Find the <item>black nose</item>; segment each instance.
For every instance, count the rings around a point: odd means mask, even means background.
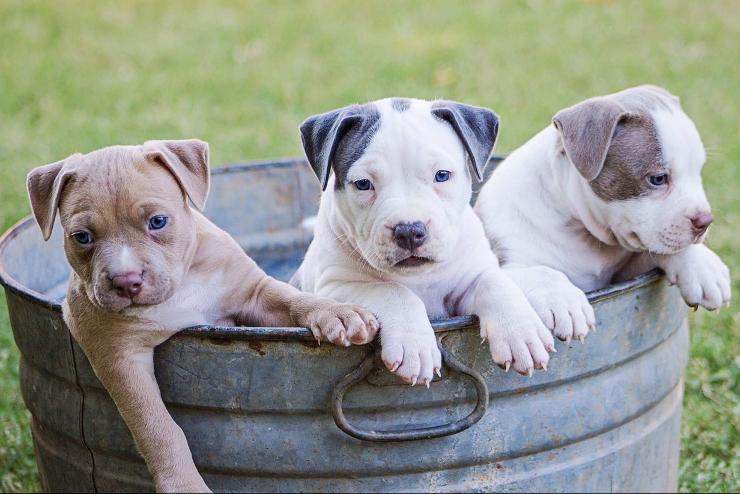
[[[414,250],[423,244],[427,237],[427,230],[425,224],[419,221],[412,223],[400,223],[395,226],[393,230],[394,238],[398,246],[406,250]]]

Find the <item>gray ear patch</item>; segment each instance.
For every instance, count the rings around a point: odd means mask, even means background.
[[[433,103],[431,109],[433,116],[450,124],[462,143],[465,149],[478,182],[483,179],[485,170],[497,138],[499,126],[499,118],[492,110],[485,108],[472,106],[450,101],[439,100]]]
[[[399,112],[404,112],[409,109],[411,105],[411,101],[406,98],[395,98],[391,100],[391,105],[393,109]]]
[[[596,195],[605,201],[626,200],[644,195],[652,189],[647,180],[647,176],[667,172],[659,139],[654,123],[649,117],[641,115],[627,116],[617,125],[602,168],[598,176],[590,182],[590,186]]]
[[[373,103],[363,105],[354,105],[310,117],[300,126],[300,130],[305,154],[313,170],[321,183],[323,191],[326,187],[330,173],[333,168],[336,177],[335,188],[339,189],[343,188],[348,170],[362,155],[372,140],[380,125],[380,113]]]

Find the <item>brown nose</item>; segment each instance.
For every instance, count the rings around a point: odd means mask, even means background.
[[[706,212],[702,212],[691,218],[691,222],[693,227],[698,233],[702,233],[707,230],[709,226],[713,221],[713,217],[711,213]]]
[[[419,221],[411,223],[400,223],[395,226],[393,230],[394,239],[401,248],[411,251],[420,246],[424,243],[427,237],[427,230],[425,224]]]
[[[143,281],[142,273],[128,272],[115,275],[111,280],[112,285],[120,297],[132,298],[141,292]]]

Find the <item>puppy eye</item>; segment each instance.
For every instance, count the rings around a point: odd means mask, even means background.
[[[149,230],[159,230],[165,227],[168,221],[168,217],[161,215],[157,215],[150,218],[149,223]]]
[[[86,231],[80,231],[74,233],[71,235],[79,245],[90,245],[93,241],[92,235]]]
[[[371,181],[367,179],[361,179],[353,182],[354,185],[357,190],[364,191],[371,190],[373,189],[373,185]]]
[[[447,170],[438,170],[435,175],[435,182],[444,182],[448,181],[451,175],[451,172]]]
[[[650,184],[656,187],[659,187],[667,184],[668,182],[668,174],[660,174],[656,175],[652,175],[648,177],[648,180]]]

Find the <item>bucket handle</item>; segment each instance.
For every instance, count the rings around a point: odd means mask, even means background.
[[[489,403],[489,393],[487,385],[482,375],[477,371],[468,367],[452,355],[440,342],[439,348],[444,362],[448,367],[471,378],[476,389],[477,395],[477,403],[472,412],[465,417],[454,422],[442,425],[412,429],[380,431],[360,429],[350,424],[345,415],[342,406],[344,396],[347,390],[360,381],[366,378],[375,366],[375,357],[380,347],[375,346],[356,369],[349,373],[337,384],[332,393],[331,404],[331,412],[337,426],[345,433],[358,439],[377,442],[402,441],[409,441],[442,437],[452,435],[467,429],[479,421],[484,415]]]

